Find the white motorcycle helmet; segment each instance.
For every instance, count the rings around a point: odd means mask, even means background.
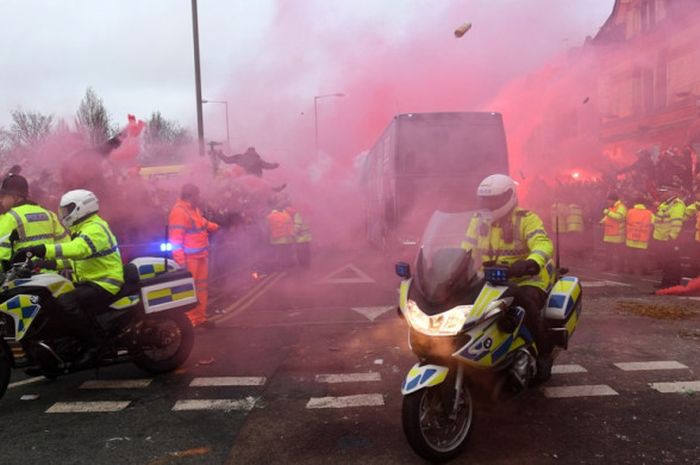
[[[485,178],[478,186],[477,193],[480,208],[487,210],[492,213],[491,221],[497,221],[504,217],[516,207],[518,202],[517,200],[516,183],[511,177],[501,174],[495,174]]]
[[[88,216],[98,212],[99,208],[99,203],[95,194],[90,191],[82,189],[70,191],[64,194],[60,200],[59,213],[60,219],[66,227],[71,227]]]

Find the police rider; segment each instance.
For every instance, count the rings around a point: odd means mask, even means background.
[[[509,266],[511,279],[518,286],[513,291],[516,303],[526,311],[525,326],[532,331],[539,353],[537,360],[538,381],[547,380],[551,374],[551,346],[546,335],[542,313],[547,299],[547,293],[553,282],[553,266],[551,258],[553,253],[553,245],[544,228],[543,223],[539,216],[532,212],[518,207],[516,183],[508,175],[495,174],[485,178],[478,187],[477,195],[480,208],[486,211],[486,215],[475,217],[470,224],[462,247],[475,251],[475,258],[483,263],[489,262]]]

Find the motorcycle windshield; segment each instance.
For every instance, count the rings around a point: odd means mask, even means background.
[[[461,213],[448,213],[436,210],[429,221],[421,240],[421,244],[416,263],[416,274],[415,281],[423,296],[427,300],[434,303],[446,302],[454,297],[456,293],[467,289],[477,275],[481,265],[479,254],[473,253],[472,246],[467,240],[467,233],[468,229],[486,221],[485,213],[478,211],[473,211]]]

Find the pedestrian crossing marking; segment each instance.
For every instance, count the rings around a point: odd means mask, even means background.
[[[60,402],[56,403],[46,410],[46,413],[98,413],[117,412],[123,410],[130,405],[131,401],[92,401],[84,402]]]
[[[192,387],[209,387],[232,386],[263,386],[266,382],[266,377],[199,377],[194,379],[193,379],[189,386]]]
[[[605,396],[613,396],[620,395],[608,385],[578,385],[576,386],[566,386],[550,387],[544,388],[544,395],[548,398],[565,398],[582,397]]]
[[[249,397],[242,399],[189,399],[177,401],[171,411],[187,411],[210,410],[219,410],[227,412],[234,411],[249,411],[253,409],[259,398]]]
[[[580,365],[574,364],[570,364],[566,365],[562,364],[563,365],[553,365],[551,372],[553,374],[563,374],[584,373],[588,370]]]
[[[688,367],[676,361],[650,361],[648,362],[639,362],[617,363],[613,363],[616,367],[624,371],[635,371],[658,370],[689,369]]]
[[[581,281],[580,285],[584,288],[589,288],[610,287],[632,287],[630,284],[613,281],[607,280],[600,281]]]
[[[383,394],[361,394],[359,395],[355,395],[339,397],[333,397],[311,398],[308,402],[306,406],[307,409],[340,408],[368,407],[371,406],[384,406]]]
[[[121,380],[89,380],[84,382],[80,387],[80,389],[139,389],[148,387],[153,380],[151,379],[123,379]]]
[[[665,382],[651,383],[649,384],[651,388],[661,393],[693,393],[700,392],[700,381],[680,381],[678,382]]]
[[[351,263],[333,271],[318,281],[321,284],[366,284],[375,283],[377,282],[364,272]]]
[[[389,311],[395,308],[395,306],[378,306],[374,307],[351,307],[352,310],[361,314],[371,321],[373,322],[376,318]]]
[[[358,373],[336,374],[324,374],[316,375],[316,382],[333,384],[338,383],[361,382],[368,382],[381,381],[381,375],[377,372],[368,372],[366,373]]]

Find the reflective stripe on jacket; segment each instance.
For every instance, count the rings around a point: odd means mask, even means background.
[[[579,205],[575,204],[570,204],[568,207],[568,213],[566,217],[566,226],[567,232],[583,232],[583,213],[582,209]]]
[[[627,209],[623,203],[619,200],[610,208],[606,208],[604,211],[604,216],[601,222],[604,226],[604,242],[611,243],[620,244],[625,242],[625,227],[626,215],[628,214]]]
[[[123,267],[117,242],[108,225],[99,215],[95,214],[74,225],[70,229],[72,240],[61,244],[46,244],[46,259],[71,259],[74,271],[73,280],[78,283],[95,283],[112,294],[117,294],[124,284]]]
[[[0,217],[0,260],[10,260],[13,253],[21,249],[41,244],[48,244],[64,242],[69,239],[68,231],[63,227],[55,214],[38,205],[31,203],[25,203],[12,208]]]
[[[175,204],[169,215],[168,224],[169,241],[172,245],[173,257],[180,264],[184,263],[185,255],[191,255],[197,257],[201,257],[208,256],[209,240],[209,233],[217,231],[219,227],[216,223],[209,221],[203,217],[199,209],[195,207],[189,202],[179,199]]]
[[[647,249],[652,230],[653,216],[652,212],[646,208],[643,204],[635,204],[634,207],[627,212],[626,225],[626,246],[631,248],[642,249]]]
[[[653,239],[661,241],[676,240],[681,230],[684,221],[686,205],[680,198],[676,198],[668,202],[662,202],[659,206],[656,214],[654,218],[654,226]]]
[[[554,274],[552,258],[553,248],[552,242],[545,231],[542,220],[534,213],[517,207],[512,213],[494,224],[490,224],[480,217],[476,216],[472,219],[462,245],[465,250],[476,250],[475,259],[485,262],[492,261],[500,264],[511,265],[519,260],[532,259],[541,266],[540,274],[536,276],[518,278],[513,280],[516,284],[534,286],[547,291],[552,284]]]
[[[271,244],[287,244],[295,242],[295,226],[293,218],[288,211],[274,209],[267,215],[267,219]]]

